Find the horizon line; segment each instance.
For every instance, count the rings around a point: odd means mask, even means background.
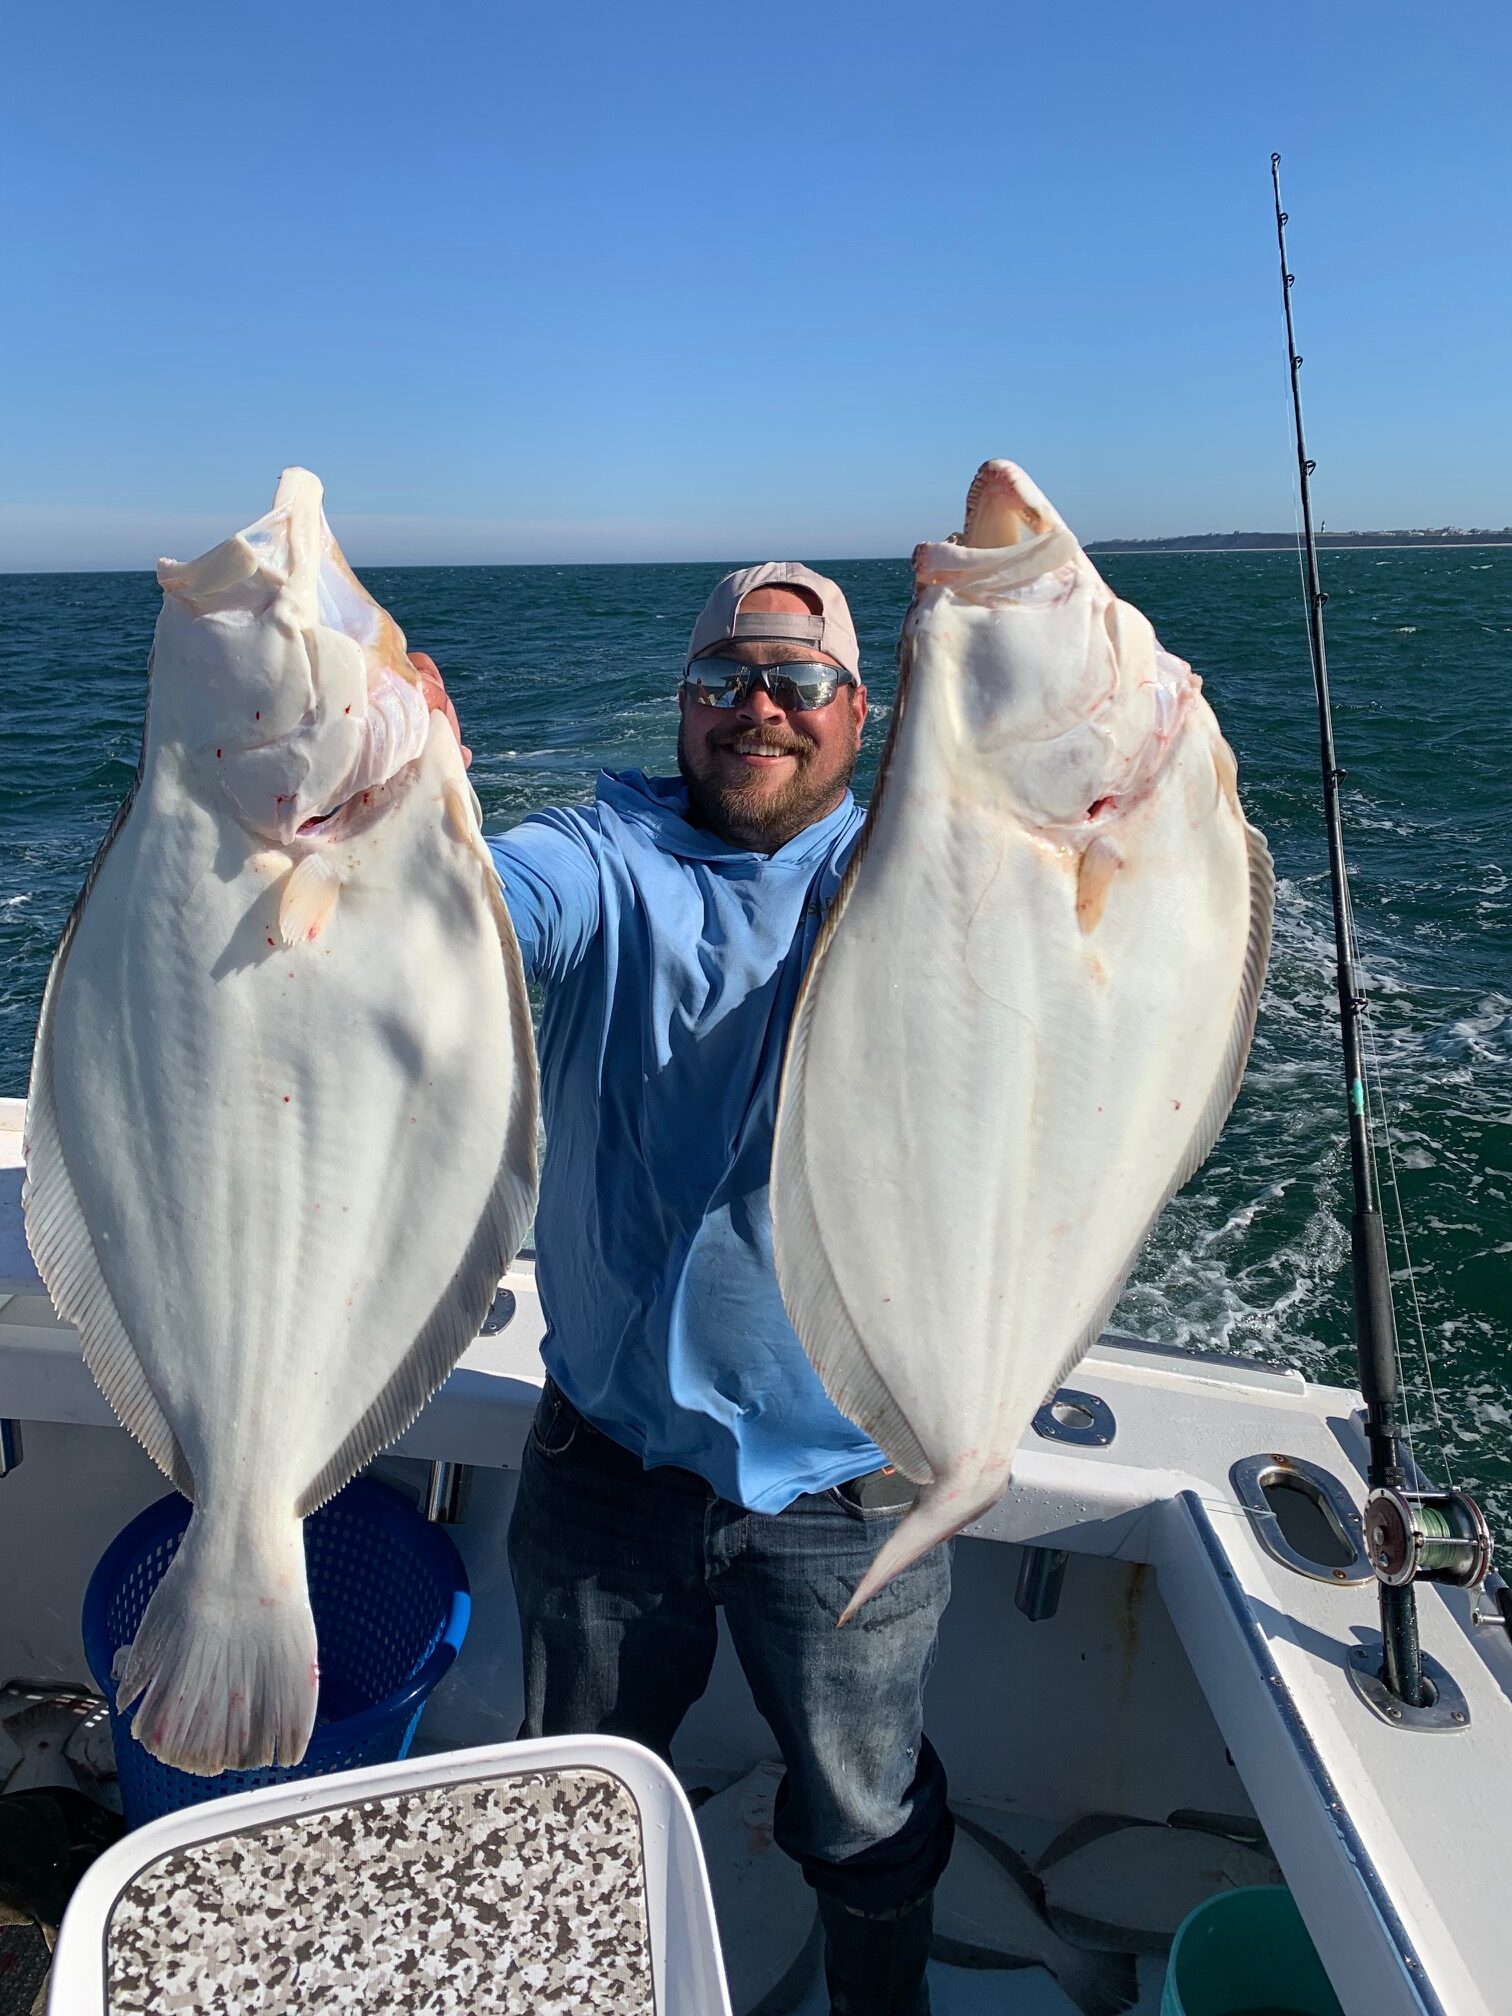
[[[346,556],[355,572],[523,571],[674,566],[739,566],[750,563],[730,556],[611,560],[588,558],[521,561],[372,561]],[[1220,544],[1236,535],[1207,533],[1140,539],[1111,537],[1086,541],[1081,550],[1090,555],[1168,557],[1231,553],[1289,552],[1300,549],[1301,541],[1289,534],[1245,533],[1237,537],[1268,542],[1261,544]],[[1476,550],[1512,548],[1512,537],[1385,532],[1377,533],[1324,533],[1317,536],[1318,550],[1345,550],[1345,543],[1360,551],[1444,549]],[[0,567],[0,580],[155,575],[154,567]],[[816,565],[908,564],[912,555],[900,554],[813,556]]]

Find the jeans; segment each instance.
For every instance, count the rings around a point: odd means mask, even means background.
[[[942,1764],[922,1730],[922,1696],[950,1583],[950,1549],[940,1545],[892,1581],[842,1631],[835,1628],[843,1606],[902,1510],[863,1510],[834,1492],[806,1494],[777,1515],[760,1515],[720,1498],[702,1478],[671,1466],[645,1470],[639,1458],[590,1426],[548,1379],[525,1452],[508,1547],[522,1627],[526,1707],[522,1736],[594,1732],[632,1738],[667,1758],[676,1729],[707,1685],[717,1644],[716,1608],[721,1607],[756,1703],[775,1734],[787,1771],[777,1799],[775,1838],[821,1894],[868,1917],[883,1917],[931,1892],[948,1860],[953,1832]]]

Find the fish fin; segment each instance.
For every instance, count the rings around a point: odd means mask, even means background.
[[[1123,1925],[1108,1919],[1101,1919],[1072,1912],[1053,1904],[1046,1911],[1053,1930],[1071,1947],[1084,1954],[1165,1956],[1173,1940],[1168,1930]]]
[[[1087,1950],[1062,1941],[1063,1956],[1054,1971],[1054,1979],[1082,2016],[1119,2016],[1135,2007],[1140,1997],[1135,1956],[1131,1953]]]
[[[514,933],[498,870],[482,832],[482,809],[477,794],[464,774],[461,779],[448,782],[444,791],[445,813],[448,828],[457,839],[472,848],[484,873],[484,886],[489,908],[503,945],[514,943]],[[511,978],[512,1019],[516,1019],[514,1007],[513,983]]]
[[[122,1667],[115,1699],[123,1715],[137,1702],[131,1732],[160,1763],[197,1775],[297,1764],[303,1758],[314,1722],[318,1685],[317,1637],[308,1599],[302,1523],[290,1516],[259,1535],[261,1546],[241,1545],[230,1558],[203,1513],[196,1511],[164,1576],[154,1591]]]
[[[1263,834],[1246,823],[1245,830],[1249,877],[1249,917],[1246,949],[1235,1011],[1220,1067],[1174,1176],[1102,1298],[1059,1367],[1046,1393],[1052,1394],[1101,1335],[1152,1227],[1171,1199],[1207,1159],[1238,1096],[1252,1041],[1269,958],[1273,921],[1275,880],[1272,858]]]
[[[26,1169],[23,1197],[25,1231],[30,1250],[59,1317],[76,1328],[84,1361],[118,1419],[183,1495],[193,1498],[195,1479],[159,1402],[113,1299],[69,1170],[58,1121],[53,1080],[52,1022],[57,988],[84,906],[108,850],[130,811],[133,792],[119,809],[66,924],[47,981],[38,1028],[26,1110],[23,1159]]]
[[[317,1509],[375,1455],[407,1429],[477,1335],[503,1273],[514,1258],[530,1227],[536,1204],[539,1095],[531,1011],[518,944],[501,896],[495,913],[506,974],[513,1052],[518,1066],[504,1148],[491,1194],[451,1283],[421,1329],[403,1365],[303,1493],[296,1507],[302,1517]],[[490,856],[486,872],[493,890],[499,881]]]
[[[897,1574],[915,1562],[932,1547],[949,1538],[987,1511],[1001,1496],[1007,1482],[1006,1475],[987,1480],[975,1469],[962,1473],[946,1473],[924,1486],[916,1503],[883,1544],[838,1620],[840,1627]]]
[[[965,1813],[952,1809],[952,1816],[958,1829],[983,1849],[1021,1891],[1040,1915],[1044,1916],[1045,1904],[1044,1887],[1024,1857],[1000,1836]]]
[[[334,913],[344,880],[341,872],[326,852],[311,852],[297,863],[284,885],[279,904],[278,923],[283,944],[291,947],[314,941],[329,922]]]
[[[1171,1190],[1173,1195],[1206,1160],[1237,1097],[1250,1050],[1269,959],[1273,921],[1275,881],[1272,858],[1263,834],[1246,823],[1245,830],[1249,875],[1249,930],[1236,1010],[1219,1073],[1201,1113]]]
[[[1075,906],[1078,924],[1083,934],[1091,933],[1101,920],[1114,876],[1123,863],[1123,856],[1109,840],[1099,837],[1093,839],[1082,854],[1077,875]]]
[[[1063,1940],[1047,1909],[1043,1885],[1021,1856],[1007,1842],[963,1813],[953,1814],[957,1828],[984,1851],[1022,1895],[1028,1908],[1059,1944],[1055,1951],[1022,1956],[969,1942],[935,1938],[930,1955],[946,1964],[978,1969],[1008,1969],[1039,1965],[1052,1975],[1067,1998],[1085,2016],[1119,2016],[1136,2005],[1139,1995],[1136,1964],[1132,1952],[1085,1951]]]
[[[448,781],[444,788],[445,815],[448,828],[456,838],[471,846],[481,831],[481,807],[476,795],[465,779],[460,781],[454,780]]]

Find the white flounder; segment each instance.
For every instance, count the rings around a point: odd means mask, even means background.
[[[537,1093],[531,1023],[520,960],[453,731],[425,702],[396,624],[357,584],[326,527],[316,478],[289,470],[267,517],[192,564],[160,563],[165,599],[155,636],[141,767],[65,930],[47,985],[28,1101],[26,1227],[40,1271],[117,1415],[194,1504],[192,1522],[127,1656],[117,1696],[141,1739],[162,1761],[201,1773],[299,1760],[314,1720],[318,1664],[299,1523],[409,1424],[469,1343],[534,1209]]]
[[[1273,889],[1270,853],[1239,807],[1234,759],[1189,667],[1161,649],[1146,618],[1113,595],[1047,500],[1013,463],[990,462],[973,483],[963,536],[915,551],[915,594],[901,636],[898,702],[863,843],[816,945],[792,1028],[780,1100],[772,1183],[776,1268],[791,1320],[833,1400],[924,1490],[856,1592],[851,1611],[924,1550],[981,1514],[1001,1495],[1031,1417],[1099,1334],[1155,1217],[1208,1154],[1240,1088],[1269,952]]]

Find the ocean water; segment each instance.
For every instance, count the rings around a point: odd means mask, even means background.
[[[1373,994],[1372,1026],[1395,1175],[1381,1154],[1406,1372],[1420,1462],[1480,1493],[1506,1555],[1512,1532],[1512,777],[1512,549],[1328,552],[1329,644],[1358,930]],[[1105,556],[1102,571],[1197,668],[1237,755],[1247,812],[1269,837],[1279,877],[1275,951],[1244,1091],[1216,1151],[1157,1226],[1114,1320],[1121,1327],[1168,1342],[1249,1353],[1352,1384],[1347,1255],[1348,1167],[1314,715],[1296,557],[1269,552]],[[599,767],[673,769],[676,676],[690,623],[720,566],[372,570],[369,585],[444,670],[475,757],[472,775],[489,823],[501,826],[537,807],[588,799]],[[0,1092],[22,1093],[48,961],[69,906],[135,766],[157,589],[149,575],[0,576]],[[869,792],[894,690],[893,647],[909,589],[904,561],[832,563],[852,602],[875,706],[857,790]],[[1398,1191],[1408,1243],[1393,1226]]]

